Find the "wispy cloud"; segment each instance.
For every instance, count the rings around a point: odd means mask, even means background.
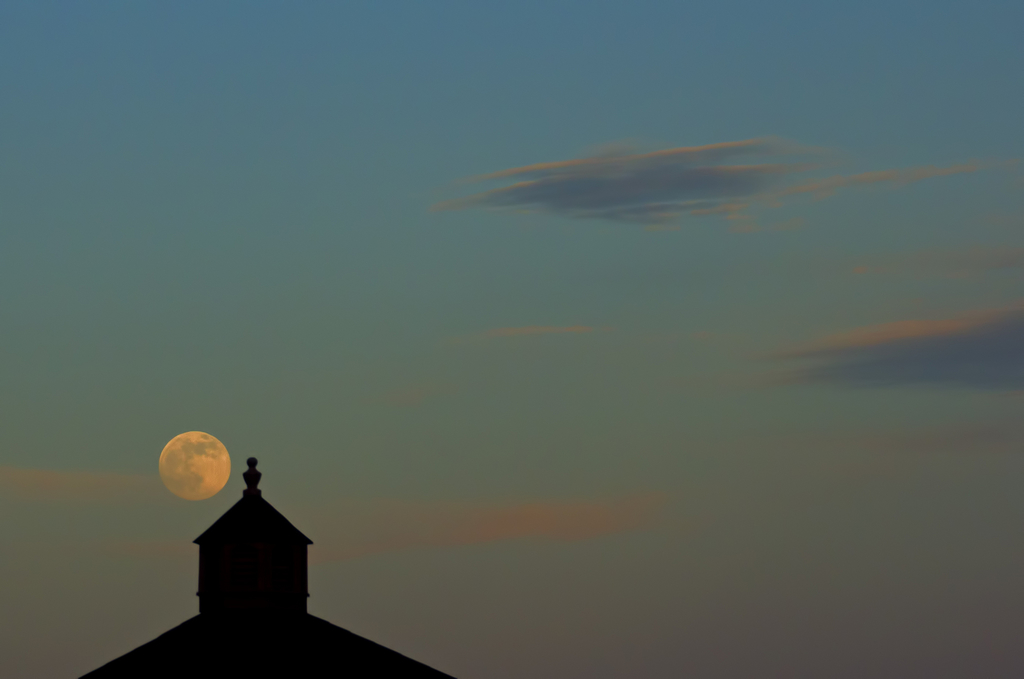
[[[336,510],[335,516],[321,514],[309,533],[318,535],[311,557],[318,561],[344,560],[379,553],[415,549],[452,547],[524,539],[571,542],[648,528],[658,518],[667,500],[662,493],[646,493],[621,498],[589,501],[545,501],[521,503],[379,501],[368,503],[350,503]]]
[[[925,166],[903,169],[892,169],[869,172],[846,176],[836,176],[792,186],[777,193],[778,198],[802,194],[812,194],[817,198],[825,198],[835,194],[840,189],[877,184],[887,184],[895,187],[909,185],[928,178],[975,172],[984,167],[977,163],[966,163],[947,167]]]
[[[337,502],[326,508],[308,508],[301,527],[315,542],[309,557],[315,562],[347,560],[375,554],[420,549],[449,548],[516,540],[536,540],[558,542],[575,542],[651,528],[662,514],[668,498],[662,493],[650,492],[622,497],[593,500],[538,501],[521,503],[375,500]],[[109,540],[96,543],[100,551],[111,556],[163,560],[197,557],[195,547],[187,540]]]
[[[915,385],[948,386],[1002,390],[1024,388],[1024,305],[1009,308],[981,311],[954,318],[934,320],[910,320],[860,328],[828,337],[806,346],[778,353],[774,358],[802,362],[802,366],[789,372],[782,381],[794,383],[831,383],[858,386],[892,386]]]
[[[875,450],[925,456],[942,454],[967,455],[1018,455],[1024,452],[1024,428],[1013,422],[990,421],[986,422],[971,422],[937,426],[925,429],[886,432],[873,436],[865,436],[860,441],[864,447]]]
[[[933,276],[951,278],[966,278],[991,272],[1019,269],[1024,269],[1024,248],[1016,247],[985,247],[978,246],[959,250],[929,250],[913,253],[872,257],[857,265],[852,272],[859,274],[905,274],[924,277]]]
[[[758,194],[770,187],[779,185],[786,175],[817,167],[811,163],[722,164],[726,161],[744,157],[779,157],[808,154],[815,151],[778,138],[765,138],[665,150],[643,154],[619,154],[525,166],[480,176],[474,180],[520,179],[510,186],[435,205],[434,210],[456,210],[477,207],[526,209],[553,213],[571,217],[655,224],[673,220],[684,214],[696,216],[735,214],[747,206],[740,199]]]
[[[732,230],[757,231],[748,212],[755,208],[779,207],[787,200],[807,193],[821,199],[843,189],[878,184],[905,186],[928,178],[975,172],[988,166],[976,163],[883,170],[793,183],[792,176],[823,168],[826,151],[773,137],[681,148],[638,154],[618,152],[588,158],[528,165],[474,177],[470,181],[514,180],[513,184],[438,204],[432,209],[442,211],[481,208],[535,211],[582,219],[597,219],[660,226],[688,217],[718,216],[744,222]]]
[[[156,476],[109,473],[32,469],[0,466],[0,488],[5,494],[18,500],[39,501],[108,502],[120,503],[125,502],[151,501],[155,499],[166,499],[167,494]]]

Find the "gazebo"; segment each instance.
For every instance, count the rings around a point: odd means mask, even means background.
[[[83,676],[92,679],[155,677],[234,677],[255,678],[315,676],[352,678],[387,677],[418,679],[452,679],[443,673],[307,613],[307,546],[313,543],[262,497],[255,457],[248,459],[248,470],[243,475],[247,485],[242,498],[195,541],[200,547],[199,586],[199,614],[147,643]]]

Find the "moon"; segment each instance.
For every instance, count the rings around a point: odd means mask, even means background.
[[[159,463],[159,473],[164,484],[172,493],[186,500],[202,500],[212,497],[224,487],[230,477],[230,458],[226,447],[215,437],[204,432],[193,431],[180,434],[167,443],[160,454]]]

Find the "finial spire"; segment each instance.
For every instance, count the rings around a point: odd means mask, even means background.
[[[254,456],[247,459],[248,470],[243,473],[243,477],[248,487],[243,491],[243,496],[247,496],[252,495],[257,496],[261,496],[261,490],[257,488],[262,475],[256,468],[258,461]]]

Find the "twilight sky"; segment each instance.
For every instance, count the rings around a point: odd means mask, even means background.
[[[0,3],[0,653],[5,677],[79,676],[196,613],[197,536],[240,496],[245,457],[259,457],[264,496],[311,538],[310,612],[463,679],[671,677],[958,678],[1024,675],[1024,175],[1023,5],[1019,2],[541,2],[215,3],[37,2]],[[161,486],[156,463],[166,442],[184,431],[210,432],[232,453],[232,480],[212,499],[188,503]]]

